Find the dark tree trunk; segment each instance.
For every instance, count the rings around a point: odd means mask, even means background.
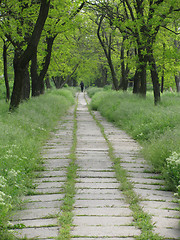
[[[108,62],[108,64],[110,68],[112,79],[115,90],[118,90],[119,89],[118,82],[114,68],[112,61],[111,54],[111,33],[109,36],[109,40],[107,44],[108,44],[107,48],[106,50],[106,46],[100,35],[100,30],[101,26],[104,16],[101,16],[98,26],[97,33],[98,38],[103,49]]]
[[[155,61],[153,54],[153,50],[151,49],[149,49],[148,54],[149,62],[151,70],[151,76],[153,85],[154,97],[154,102],[156,106],[160,101],[160,86],[159,81],[158,74]]]
[[[46,40],[47,44],[46,53],[47,53],[45,57],[44,58],[42,66],[42,70],[41,70],[39,75],[38,76],[37,69],[38,71],[37,56],[37,50],[36,48],[36,52],[33,56],[31,60],[31,70],[32,88],[32,96],[39,96],[39,95],[44,93],[45,88],[44,83],[44,79],[48,69],[50,62],[52,50],[52,48],[55,38],[58,35],[56,35],[52,37],[47,37]]]
[[[161,93],[165,92],[164,91],[164,69],[162,74],[161,81]]]
[[[138,94],[139,94],[144,97],[146,96],[146,72],[147,62],[146,55],[145,57],[142,53],[143,49],[142,48],[138,48],[138,54],[137,52],[138,61],[135,74],[134,77],[134,82],[133,93]]]
[[[180,71],[178,76],[177,74],[175,77],[176,87],[178,94],[180,91]]]
[[[125,66],[124,53],[125,49],[124,51],[124,43],[125,39],[123,39],[121,49],[121,58],[120,56],[121,62],[121,78],[120,87],[118,87],[124,91],[126,91],[128,87],[128,81],[127,74],[128,72]]]
[[[162,72],[161,83],[161,93],[163,93],[164,89],[164,82],[165,68],[165,62],[164,64],[165,58],[165,43],[163,43],[163,64],[162,68],[163,68]]]
[[[138,48],[138,52],[139,68],[139,75],[140,85],[139,92],[141,96],[146,97],[146,72],[147,64],[147,60],[146,55],[145,57],[143,53],[145,49],[145,48],[140,47]]]
[[[62,84],[63,84],[64,80],[64,78],[59,76],[55,76],[57,77],[52,77],[54,83],[56,88],[59,89],[60,89]]]
[[[49,66],[51,58],[52,49],[54,41],[57,35],[56,33],[56,35],[52,37],[48,37],[46,38],[47,46],[46,53],[47,51],[47,53],[43,61],[43,64],[42,69],[38,78],[38,80],[40,84],[40,94],[43,94],[44,92],[44,79],[47,73]]]
[[[25,51],[20,48],[16,50],[14,62],[14,81],[13,92],[11,97],[10,110],[17,108],[20,103],[22,99],[23,78],[26,74],[27,67],[32,57],[35,53],[45,22],[48,15],[49,8],[50,4],[50,1],[45,0],[41,0],[41,4],[38,18],[35,25],[33,32],[28,42],[28,45]]]
[[[22,68],[19,62],[19,55],[16,51],[15,53],[14,60],[13,62],[14,72],[14,82],[12,94],[11,99],[10,110],[12,110],[18,106],[22,100],[23,86],[24,86],[23,81],[24,81],[24,77],[26,74],[27,66]]]
[[[134,80],[133,92],[134,94],[138,94],[139,92],[140,86],[139,88],[140,84],[140,80],[138,68],[137,67],[133,78]]]
[[[31,77],[32,91],[32,95],[33,97],[41,95],[40,94],[39,88],[40,89],[38,81],[37,64],[37,47],[36,49],[36,53],[32,56],[31,63]]]
[[[108,75],[107,72],[108,72],[106,67],[101,64],[102,80],[102,86],[103,88],[106,84],[107,86],[107,79]]]
[[[24,100],[28,100],[30,96],[30,83],[29,68],[29,63],[24,70],[23,83],[22,90],[21,99]]]
[[[52,87],[50,83],[49,75],[47,73],[46,76],[45,81],[46,87],[47,89],[51,89]]]
[[[3,56],[4,72],[4,77],[6,89],[6,101],[7,103],[10,99],[10,92],[9,83],[7,69],[7,46],[4,40],[3,52]]]

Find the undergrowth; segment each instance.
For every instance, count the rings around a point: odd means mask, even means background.
[[[15,112],[11,113],[8,112],[8,105],[4,101],[0,101],[0,240],[14,239],[8,235],[8,220],[10,217],[12,210],[19,206],[21,200],[21,196],[29,192],[32,186],[33,174],[34,171],[39,169],[41,162],[40,150],[43,144],[49,136],[49,132],[53,130],[59,119],[74,102],[74,98],[70,91],[64,89],[56,91],[50,91],[39,97],[33,98],[26,102],[23,102]]]

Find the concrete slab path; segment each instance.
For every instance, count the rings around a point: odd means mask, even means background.
[[[113,168],[113,164],[108,154],[108,146],[99,128],[89,112],[87,106],[85,98],[90,101],[86,94],[80,93],[78,97],[77,118],[77,144],[76,153],[78,169],[76,183],[76,193],[73,214],[73,224],[70,235],[72,240],[132,240],[141,234],[141,230],[134,226],[133,214],[123,194],[119,189],[120,185],[116,178]],[[27,227],[21,229],[17,229],[14,234],[19,237],[24,237],[42,240],[57,239],[60,227],[57,220],[63,199],[62,186],[66,178],[66,168],[70,161],[68,158],[72,144],[73,118],[73,108],[63,120],[59,122],[56,132],[52,134],[52,138],[47,142],[42,154],[46,170],[37,174],[41,174],[36,180],[37,187],[35,191],[35,195],[24,198],[30,201],[25,205],[25,209],[18,212],[14,217],[13,224],[22,223]],[[143,158],[138,157],[140,146],[123,131],[115,127],[104,119],[98,112],[94,112],[96,118],[103,126],[106,134],[113,147],[116,157],[121,157],[121,166],[127,171],[129,180],[133,183],[135,192],[139,195],[141,199],[140,203],[144,211],[151,215],[155,233],[159,234],[163,239],[180,239],[179,216],[178,205],[175,201],[173,193],[163,190],[164,184],[157,174],[146,173],[150,168]]]

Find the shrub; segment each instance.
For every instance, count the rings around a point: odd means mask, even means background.
[[[180,185],[180,153],[178,154],[177,152],[173,152],[166,160],[166,166],[167,164],[165,173],[167,180],[168,178],[168,183],[172,184],[175,188],[174,190],[177,190],[179,185]]]
[[[87,89],[87,93],[89,97],[91,97],[96,93],[104,90],[103,89],[103,88],[94,87],[90,87]]]

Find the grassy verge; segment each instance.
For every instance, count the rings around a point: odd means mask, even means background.
[[[163,95],[161,104],[155,107],[153,104],[153,97],[150,93],[145,100],[132,94],[112,91],[100,91],[93,96],[91,105],[92,109],[97,110],[110,121],[114,122],[119,127],[124,130],[140,143],[143,148],[142,153],[145,158],[150,161],[156,172],[162,172],[167,181],[169,188],[180,193],[179,181],[180,177],[180,124],[179,126],[180,118],[180,95],[169,93]]]
[[[73,211],[74,197],[76,192],[75,187],[75,182],[77,169],[78,167],[76,163],[76,155],[77,137],[76,132],[77,134],[77,121],[76,119],[77,103],[74,112],[74,119],[73,138],[73,143],[71,148],[71,152],[69,158],[72,160],[67,168],[67,178],[64,186],[64,190],[65,196],[63,200],[63,204],[61,208],[61,214],[59,218],[59,222],[61,227],[59,235],[58,240],[67,240],[71,239],[70,234],[71,227],[72,225],[73,216],[72,209]]]
[[[126,170],[121,167],[120,163],[120,159],[115,157],[114,150],[111,144],[106,135],[103,127],[101,123],[97,120],[95,116],[92,112],[90,108],[89,109],[89,110],[93,118],[94,119],[101,130],[101,132],[105,139],[108,145],[109,149],[109,156],[113,163],[113,167],[116,175],[117,180],[120,182],[120,190],[122,191],[126,198],[126,200],[130,207],[133,213],[134,223],[134,225],[141,229],[141,233],[139,236],[135,236],[137,240],[150,240],[148,239],[155,240],[162,240],[163,238],[153,232],[153,225],[151,221],[151,218],[149,214],[145,213],[140,205],[140,201],[137,195],[134,191],[133,189],[133,185],[129,182],[127,178],[127,174]]]
[[[30,100],[21,104],[16,112],[12,113],[8,113],[8,104],[4,103],[4,101],[0,101],[0,240],[14,239],[9,236],[7,228],[8,220],[11,214],[11,210],[18,206],[22,195],[27,193],[32,186],[33,172],[38,169],[41,163],[40,151],[43,144],[49,136],[49,132],[53,130],[58,120],[74,102],[74,98],[71,92],[63,89],[58,91],[50,91],[44,95]]]

